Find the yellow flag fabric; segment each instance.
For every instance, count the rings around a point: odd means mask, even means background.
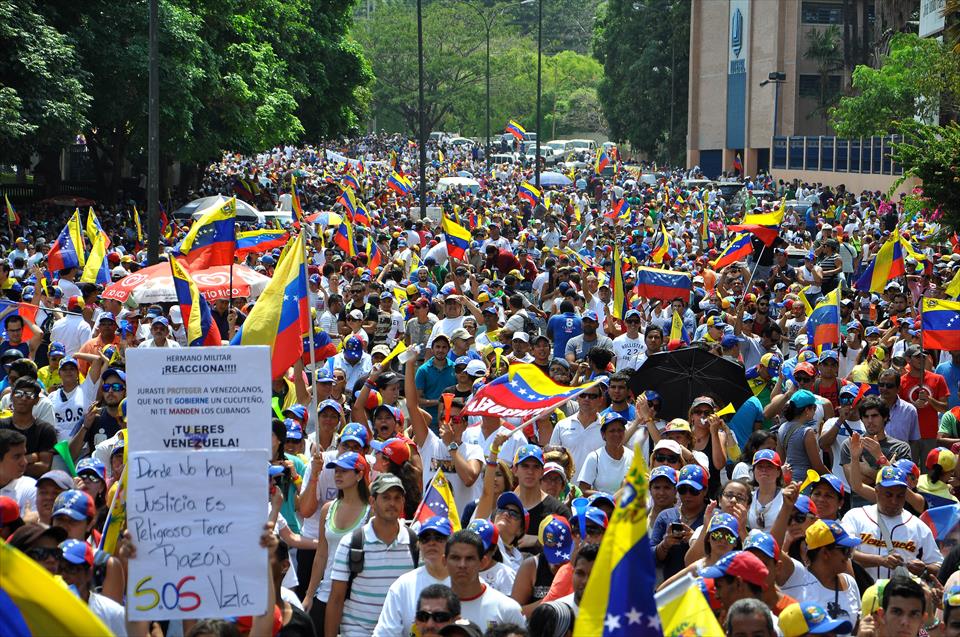
[[[86,259],[85,244],[83,240],[83,231],[79,209],[76,209],[67,224],[70,236],[76,248],[79,265],[83,268]]]
[[[7,543],[0,543],[0,620],[12,634],[53,635],[67,637],[109,637],[113,634],[102,622],[60,579],[53,576],[44,568]]]
[[[945,290],[947,297],[953,298],[960,297],[960,269],[946,287]]]
[[[80,282],[105,284],[109,282],[109,275],[104,282],[104,271],[106,256],[106,251],[108,239],[102,231],[94,239],[92,248],[83,270],[81,277]]]
[[[724,632],[699,587],[692,576],[687,575],[657,594],[656,599],[664,636],[674,636],[695,635],[699,637],[724,637]]]
[[[391,360],[406,350],[407,348],[404,342],[401,339],[395,346],[392,350],[383,360],[380,364],[382,368],[386,366]]]

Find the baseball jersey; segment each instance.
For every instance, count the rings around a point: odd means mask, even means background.
[[[929,527],[908,511],[904,510],[897,516],[878,515],[877,504],[851,509],[843,518],[841,524],[849,535],[861,539],[862,543],[856,550],[867,554],[886,556],[889,552],[886,541],[891,540],[894,551],[902,556],[905,561],[919,560],[929,565],[942,563],[943,559],[932,533]],[[878,579],[891,577],[891,569],[884,567],[872,567],[866,569],[869,574]]]

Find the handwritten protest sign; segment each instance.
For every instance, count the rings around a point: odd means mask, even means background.
[[[139,620],[262,614],[265,610],[267,561],[265,551],[257,548],[267,512],[267,456],[265,451],[206,450],[201,452],[163,451],[133,453],[128,461],[127,527],[137,547],[137,557],[129,562],[128,612],[131,618]]]
[[[126,523],[137,549],[137,557],[129,561],[127,605],[131,620],[210,618],[262,614],[266,608],[267,554],[258,544],[268,511],[268,476],[271,408],[270,363],[268,347],[206,347],[185,349],[132,349],[127,352],[129,457],[127,466]]]
[[[268,448],[270,440],[271,396],[269,347],[248,347],[159,348],[131,349],[127,352],[128,386],[128,419],[130,423],[131,450],[155,450],[201,448],[224,448],[245,449]]]

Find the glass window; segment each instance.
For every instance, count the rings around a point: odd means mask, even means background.
[[[805,170],[819,170],[820,137],[810,136],[805,138],[806,140],[805,151]]]
[[[801,7],[801,21],[806,24],[841,25],[843,22],[842,5],[838,3],[822,1],[803,1]]]
[[[848,167],[848,155],[850,143],[850,140],[837,138],[836,141],[836,152],[835,171],[846,171]]]
[[[883,160],[883,153],[882,142],[883,138],[879,137],[872,137],[872,146],[871,151],[872,159],[871,172],[875,174],[880,174]]]
[[[773,143],[773,168],[778,169],[787,169],[787,137],[775,137]]]
[[[861,171],[860,153],[861,153],[862,140],[859,138],[857,139],[850,140],[849,145],[850,149],[849,154],[849,172],[858,173]]]
[[[820,144],[820,170],[825,171],[834,171],[834,159],[833,158],[835,137],[822,137]]]
[[[787,168],[793,170],[803,170],[803,147],[804,137],[790,137],[788,140],[789,147],[788,154],[788,164]]]

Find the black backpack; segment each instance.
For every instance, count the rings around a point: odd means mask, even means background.
[[[345,599],[349,599],[351,594],[353,581],[364,568],[364,553],[363,549],[364,539],[364,524],[353,531],[351,535],[349,557],[348,556],[349,576]],[[419,564],[419,548],[417,535],[413,530],[405,526],[404,528],[408,534],[410,554],[413,562],[413,568],[417,568]]]

